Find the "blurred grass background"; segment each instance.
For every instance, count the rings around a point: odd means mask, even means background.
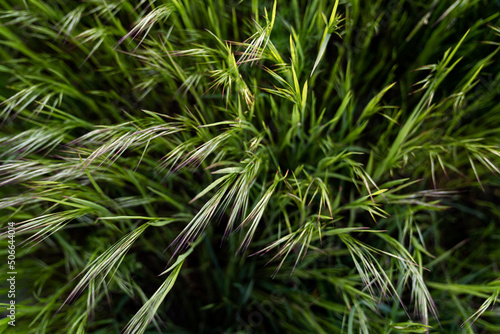
[[[499,292],[500,121],[499,86],[500,6],[499,1],[337,1],[189,0],[151,1],[101,0],[70,1],[0,1],[0,160],[0,212],[3,224],[16,222],[17,312],[16,333],[303,333],[500,333],[500,310],[495,303]],[[8,238],[4,232],[0,241],[0,253],[7,260]],[[12,331],[3,317],[0,331]],[[8,289],[3,283],[0,292],[3,303]],[[8,272],[5,259],[1,272]]]

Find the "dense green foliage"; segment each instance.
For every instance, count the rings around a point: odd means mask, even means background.
[[[7,272],[8,222],[16,223],[16,329],[2,319],[0,332],[33,333],[217,333],[253,332],[260,333],[500,333],[500,307],[494,304],[499,293],[500,235],[500,98],[500,5],[498,1],[311,0],[270,1],[258,0],[81,0],[0,0],[0,215],[3,228],[0,243],[2,273]],[[5,302],[8,288],[1,284],[0,294]]]

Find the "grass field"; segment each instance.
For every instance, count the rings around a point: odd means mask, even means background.
[[[0,333],[500,333],[500,308],[496,302],[500,292],[500,1],[472,0],[379,0],[371,1],[349,0],[137,0],[0,0],[0,260],[2,271]]]

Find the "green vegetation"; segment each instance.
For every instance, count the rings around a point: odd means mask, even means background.
[[[9,318],[0,319],[0,333],[353,333],[500,333],[500,309],[496,301],[499,294],[500,236],[500,1],[310,0],[271,1],[259,0],[82,0],[1,0],[0,5],[0,196],[2,273],[8,273],[9,222],[15,223],[16,265],[16,328],[8,325]],[[0,293],[5,310],[9,288],[3,277]]]

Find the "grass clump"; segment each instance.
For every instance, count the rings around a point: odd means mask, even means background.
[[[500,134],[499,80],[500,6],[494,1],[333,1],[194,0],[148,1],[2,1],[0,5],[0,121],[0,212],[4,226],[15,222],[17,249],[17,330],[21,333],[185,333],[281,332],[355,333],[492,333],[500,331],[498,267],[499,262]],[[1,234],[1,253],[7,257],[8,234]],[[8,328],[8,318],[2,319],[2,328]]]

